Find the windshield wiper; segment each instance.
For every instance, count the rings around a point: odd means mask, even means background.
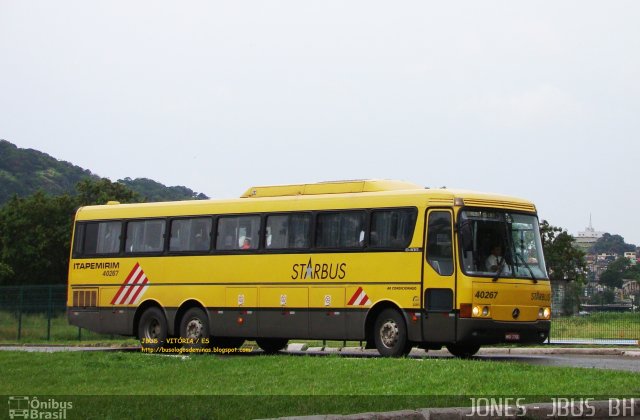
[[[493,281],[495,282],[496,281],[500,278],[500,272],[502,271],[503,267],[500,267],[496,273],[495,274],[495,275],[492,280]]]
[[[498,280],[500,278],[500,274],[503,270],[506,264],[504,257],[503,257],[502,261],[498,266],[497,270],[493,278],[493,280],[494,282]]]
[[[516,260],[519,257],[523,264],[527,269],[529,272],[534,283],[537,283],[538,281],[529,265],[520,254],[516,252],[515,254],[516,256]]]

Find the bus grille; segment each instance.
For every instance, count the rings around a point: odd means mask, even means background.
[[[87,289],[85,290],[77,290],[73,291],[73,307],[97,307],[97,289]]]

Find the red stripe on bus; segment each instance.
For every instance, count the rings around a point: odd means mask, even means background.
[[[355,293],[350,300],[349,299],[348,305],[353,305],[356,300],[362,291],[363,290],[362,287],[359,287]]]
[[[134,280],[134,281],[127,285],[127,290],[122,298],[122,302],[120,303],[124,304],[127,300],[129,296],[132,292],[138,282],[141,282],[144,277],[145,279],[145,274],[143,270],[140,270],[138,275]]]
[[[125,280],[114,297],[111,302],[112,305],[114,305],[121,295],[125,289],[126,285],[128,284],[131,279],[133,275],[139,267],[139,263],[136,263],[133,268],[130,272]]]
[[[138,286],[137,287],[138,290],[136,291],[130,299],[130,303],[135,303],[138,296],[148,282],[148,278],[145,277],[141,284]]]

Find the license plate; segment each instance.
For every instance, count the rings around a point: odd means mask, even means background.
[[[505,340],[508,341],[519,341],[520,339],[520,334],[518,333],[506,333],[505,336]]]

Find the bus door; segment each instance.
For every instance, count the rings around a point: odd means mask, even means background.
[[[423,299],[425,312],[422,335],[425,342],[441,343],[452,342],[455,338],[455,314],[456,270],[453,234],[453,214],[451,209],[430,209],[427,213],[426,230],[425,235],[426,239],[425,246],[423,282]]]

